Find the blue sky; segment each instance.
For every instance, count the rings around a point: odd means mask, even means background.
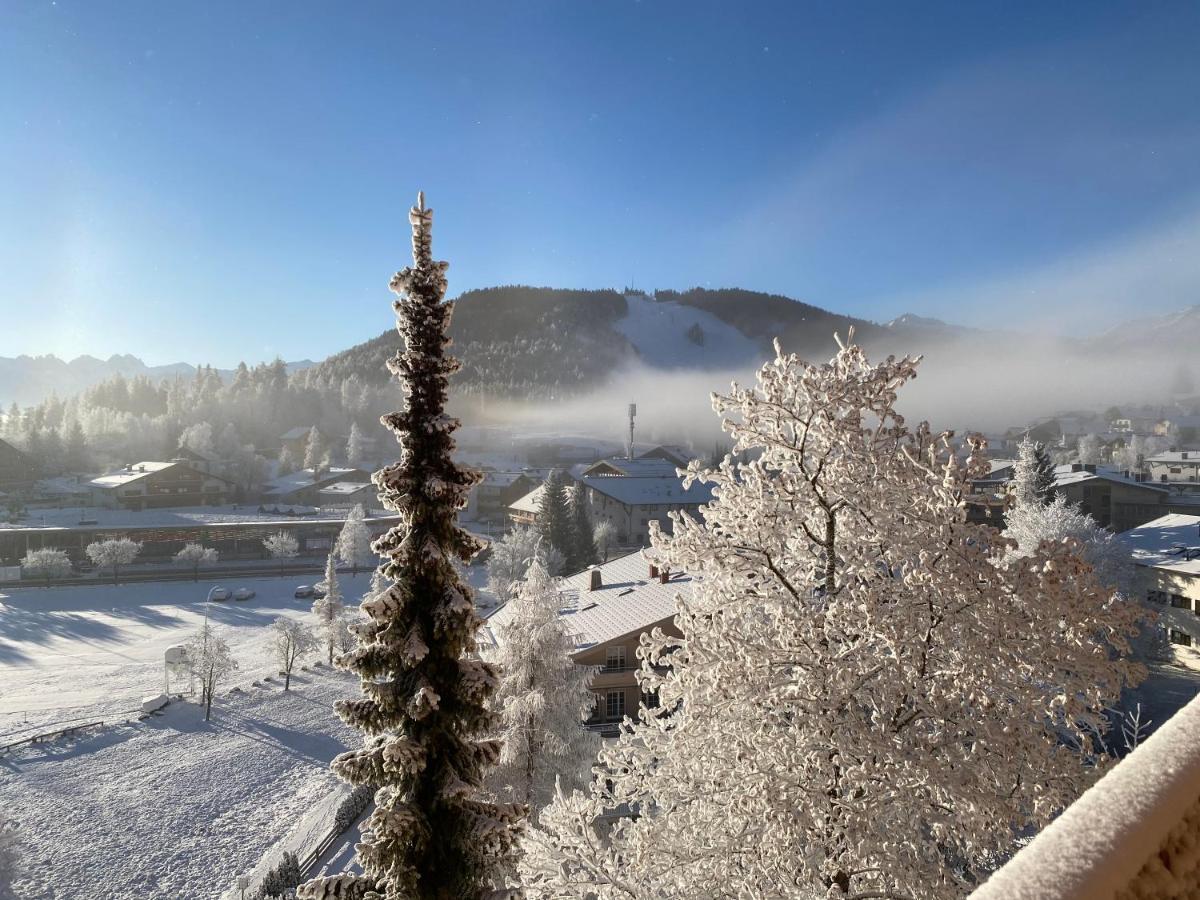
[[[1200,302],[1200,3],[745,3],[665,2],[289,3],[13,2],[0,9],[0,355],[132,352],[152,363],[318,358],[383,331],[391,322],[387,280],[408,256],[406,213],[419,187],[437,212],[435,253],[450,261],[451,292],[507,282],[579,287],[737,286],[783,293],[824,307],[883,321],[907,310],[969,324],[997,323],[1092,331],[1122,319]]]

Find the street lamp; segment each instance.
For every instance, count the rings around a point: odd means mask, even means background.
[[[219,586],[215,585],[209,590],[205,604],[205,613],[203,630],[204,638],[204,653],[207,654],[207,644],[209,632],[208,627],[209,611],[209,607],[212,600],[213,593],[217,590]]]

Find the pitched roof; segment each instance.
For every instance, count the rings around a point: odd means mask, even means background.
[[[1117,535],[1118,539],[1130,549],[1134,562],[1139,565],[1165,569],[1189,575],[1200,575],[1200,516],[1171,513]]]
[[[509,508],[520,512],[535,513],[540,512],[542,495],[544,491],[544,485],[539,485],[538,487],[526,494],[509,505]]]
[[[648,564],[639,550],[596,567],[601,571],[603,586],[595,591],[588,590],[592,570],[585,570],[558,580],[562,606],[559,614],[574,637],[578,653],[627,634],[643,630],[676,614],[675,598],[678,593],[689,593],[694,580],[686,573],[673,573],[666,585],[648,576]],[[505,604],[485,621],[485,638],[495,645],[498,626],[507,622],[511,614],[511,604]]]
[[[282,435],[280,440],[295,440],[306,437],[310,434],[311,426],[300,426],[291,429]]]
[[[1187,462],[1200,464],[1200,451],[1165,451],[1146,458],[1146,462],[1169,463]]]
[[[606,477],[633,476],[675,476],[678,467],[671,461],[658,458],[607,458],[592,464],[583,470],[585,475],[603,473]],[[617,475],[609,474],[610,470],[616,471]]]
[[[1161,493],[1170,493],[1168,488],[1159,486],[1147,481],[1140,481],[1119,471],[1102,466],[1096,466],[1094,472],[1087,469],[1075,470],[1075,464],[1068,464],[1055,467],[1055,487],[1064,487],[1092,480],[1101,480],[1145,489]]]
[[[681,478],[676,475],[657,477],[585,475],[579,479],[589,487],[627,506],[665,504],[699,505],[712,501],[713,485],[703,482],[694,482],[685,489]]]
[[[276,477],[266,484],[263,491],[264,495],[277,494],[286,494],[309,487],[318,482],[314,478],[315,470],[311,467]],[[361,471],[351,467],[330,467],[326,472],[325,478],[320,481]]]
[[[170,462],[145,461],[133,464],[128,468],[105,474],[90,480],[87,484],[99,489],[113,489],[128,484],[169,468],[177,464]]]

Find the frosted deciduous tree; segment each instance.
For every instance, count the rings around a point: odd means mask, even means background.
[[[608,519],[602,519],[595,524],[593,531],[593,542],[603,562],[607,562],[612,548],[616,540],[616,529]]]
[[[350,465],[357,467],[362,465],[366,462],[365,453],[365,439],[357,424],[352,422],[346,446],[346,458]]]
[[[200,567],[215,565],[218,560],[218,551],[214,548],[207,548],[198,543],[188,543],[174,555],[173,560],[178,565],[191,567],[193,571],[193,580],[198,582],[198,572]]]
[[[1052,500],[1054,493],[1054,466],[1044,446],[1026,436],[1019,445],[1011,487],[1013,502],[1019,505],[1032,503],[1047,504]]]
[[[639,723],[601,751],[593,792],[552,804],[530,836],[522,866],[529,898],[827,897],[955,898],[965,896],[1014,845],[1014,836],[1043,826],[1097,775],[1091,741],[1106,704],[1141,668],[1113,654],[1135,630],[1136,612],[1112,598],[1068,544],[1046,545],[1017,561],[994,530],[966,522],[964,500],[971,479],[984,474],[979,437],[966,466],[957,462],[949,434],[907,425],[894,408],[897,393],[917,372],[917,360],[892,358],[873,366],[852,342],[825,365],[809,365],[781,352],[759,372],[757,387],[713,398],[741,462],[728,458],[714,471],[690,464],[688,479],[714,482],[716,494],[701,521],[673,514],[674,535],[653,529],[652,559],[694,576],[690,595],[677,597],[678,639],[656,630],[640,646],[642,690],[658,694],[659,707],[639,709]],[[638,820],[618,822],[604,845],[591,826],[593,817],[623,803],[642,811]]]
[[[365,512],[362,504],[357,504],[349,513],[336,541],[335,550],[338,558],[342,563],[351,567],[352,577],[356,577],[358,569],[367,565],[376,558],[371,547],[370,532],[365,520]]]
[[[541,538],[536,529],[518,525],[493,544],[487,563],[487,588],[501,605],[512,599],[512,593],[526,574],[539,549]]]
[[[501,716],[500,738],[504,741],[499,765],[488,778],[488,784],[499,797],[529,806],[532,819],[554,796],[556,775],[567,790],[587,786],[600,739],[580,726],[596,702],[588,685],[594,670],[574,664],[570,655],[575,647],[559,612],[561,604],[555,582],[540,562],[534,560],[509,607],[510,615],[497,629],[497,648],[487,656],[501,673],[501,683],[491,705]]]
[[[118,584],[120,566],[131,564],[138,556],[143,545],[128,538],[120,538],[90,543],[86,548],[86,554],[93,564],[100,568],[111,567],[113,576],[113,583]]]
[[[205,709],[205,721],[210,718],[213,698],[218,687],[238,666],[227,643],[215,633],[212,625],[206,621],[186,644],[188,668],[201,687],[201,702]]]
[[[330,554],[328,558],[324,578],[320,586],[324,589],[325,595],[314,600],[311,611],[317,616],[319,636],[327,649],[328,662],[332,664],[334,651],[345,629],[344,616],[344,604],[341,590],[337,578],[334,556]]]
[[[1098,435],[1092,434],[1087,434],[1080,437],[1078,444],[1078,457],[1080,463],[1089,464],[1099,464],[1101,461],[1101,443]]]
[[[302,467],[306,469],[314,469],[319,467],[325,459],[327,452],[318,429],[314,424],[310,430],[306,441]]]
[[[446,265],[431,256],[431,214],[420,195],[411,213],[414,265],[394,275],[390,286],[400,297],[394,304],[404,348],[388,362],[406,393],[402,409],[381,418],[401,443],[401,459],[374,474],[383,504],[403,521],[376,542],[390,586],[361,604],[368,621],[358,627],[359,645],[339,659],[342,666],[360,675],[363,697],[337,704],[344,722],[364,732],[363,747],[338,755],[331,767],[349,783],[378,785],[375,808],[364,828],[355,856],[363,874],[317,878],[303,886],[299,895],[307,900],[376,896],[392,900],[472,900],[509,895],[499,882],[511,863],[525,810],[516,805],[489,803],[482,782],[502,749],[491,736],[499,724],[488,704],[498,681],[493,667],[476,657],[476,635],[482,623],[474,610],[470,587],[462,581],[454,564],[467,562],[481,549],[478,541],[457,525],[457,514],[480,475],[457,465],[452,458],[457,421],[445,413],[449,377],[459,364],[445,353],[452,303],[444,303]]]
[[[59,549],[47,547],[28,551],[20,561],[20,565],[24,573],[33,577],[44,578],[47,588],[52,579],[66,577],[72,572],[72,564],[67,554]]]
[[[179,447],[187,448],[204,455],[214,455],[214,444],[213,427],[209,422],[203,421],[189,426],[181,433],[179,440]]]
[[[263,539],[263,545],[269,555],[280,562],[280,576],[284,576],[285,572],[286,560],[297,557],[299,552],[299,546],[298,541],[291,533],[281,530]]]
[[[279,616],[273,621],[270,639],[270,649],[273,658],[279,665],[282,673],[285,677],[285,691],[290,689],[290,678],[298,658],[318,648],[318,641],[310,629],[298,620],[284,616]]]

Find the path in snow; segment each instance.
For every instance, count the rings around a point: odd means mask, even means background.
[[[328,762],[356,737],[334,714],[332,702],[355,692],[354,678],[327,670],[300,674],[289,693],[273,688],[221,695],[211,722],[205,723],[198,704],[172,703],[163,715],[135,725],[109,727],[76,740],[25,748],[0,759],[0,807],[18,823],[25,841],[27,877],[19,883],[17,895],[27,900],[210,900],[223,894],[238,874],[250,871],[311,807],[323,804],[340,784],[328,769]]]

